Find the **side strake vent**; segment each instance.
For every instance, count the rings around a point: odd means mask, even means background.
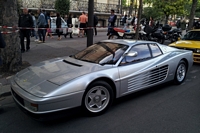
[[[62,61],[71,65],[77,66],[78,67],[82,67],[82,65],[77,64],[64,60]]]
[[[148,72],[142,73],[139,75],[137,75],[132,78],[128,80],[128,90],[136,90],[142,88],[144,88],[157,83],[164,81],[167,76],[168,72],[168,65],[164,66],[163,66],[152,70]]]

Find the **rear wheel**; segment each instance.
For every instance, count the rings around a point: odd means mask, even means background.
[[[174,80],[175,84],[179,84],[183,83],[183,82],[185,79],[187,72],[187,66],[185,61],[181,60],[178,65],[176,70]]]
[[[158,39],[157,42],[161,44],[164,44],[165,39]]]
[[[113,91],[110,85],[107,83],[103,81],[97,81],[93,83],[92,83],[87,89],[85,93],[82,101],[82,105],[86,113],[93,116],[99,115],[103,113],[109,108],[112,103],[114,95]]]
[[[117,35],[109,35],[108,39],[119,39],[119,36]]]

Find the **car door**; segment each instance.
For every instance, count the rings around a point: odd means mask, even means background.
[[[162,57],[162,53],[159,47],[152,47],[154,46],[158,46],[155,44],[139,44],[137,45],[132,47],[130,51],[128,52],[135,51],[139,54],[136,55],[138,56],[130,57],[125,56],[120,65],[118,68],[120,77],[121,84],[120,95],[125,95],[132,92],[152,85],[159,81],[157,78],[157,71],[163,71],[159,69],[163,67],[164,66],[158,66],[157,63]]]

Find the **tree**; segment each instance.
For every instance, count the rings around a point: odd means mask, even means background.
[[[198,2],[198,0],[192,0],[192,5],[189,18],[190,22],[189,20],[189,25],[188,30],[192,29],[193,25],[193,22],[196,9]]]
[[[58,11],[61,15],[65,15],[69,13],[70,5],[70,0],[56,0],[55,3],[55,7],[57,13]]]
[[[12,32],[9,34],[3,34],[3,37],[6,43],[6,48],[0,50],[3,62],[3,66],[0,67],[0,71],[1,75],[3,72],[17,72],[20,68],[22,64],[22,56],[20,48],[19,38],[19,34],[14,29],[10,30],[5,28],[1,29],[5,32]],[[11,27],[17,26],[18,18],[18,13],[17,0],[9,0],[5,1],[0,1],[0,25]]]
[[[145,0],[145,4],[146,3],[152,4],[152,6],[161,10],[164,14],[166,19],[165,20],[165,24],[167,24],[168,20],[170,15],[179,14],[184,14],[185,12],[185,8],[184,10],[185,4],[189,2],[189,0]]]
[[[137,22],[136,35],[136,39],[140,38],[139,37],[139,29],[141,17],[142,13],[143,6],[142,2],[143,4],[142,0],[139,1],[138,15]]]

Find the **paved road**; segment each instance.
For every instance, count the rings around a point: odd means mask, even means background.
[[[1,99],[0,101],[2,105],[0,108],[0,133],[33,133],[37,132],[42,133],[60,133],[64,132],[73,133],[141,133],[200,133],[200,103],[199,105],[200,98],[200,68],[199,70],[200,65],[194,64],[191,71],[188,74],[186,81],[181,85],[177,86],[169,83],[138,92],[128,96],[118,99],[106,114],[96,117],[86,117],[79,109],[73,110],[73,114],[66,111],[59,113],[60,118],[55,120],[54,116],[58,117],[58,114],[47,117],[52,119],[48,122],[39,122],[32,119],[20,110],[13,101],[12,97],[7,97],[3,100]],[[36,63],[40,61],[54,57],[69,55],[86,47],[86,38],[77,38],[71,39],[67,38],[59,41],[55,39],[50,41],[50,39],[45,43],[39,44],[32,42],[31,45],[31,51],[23,54],[23,60],[28,61],[32,64]],[[94,37],[94,41],[106,39],[105,33],[103,32],[96,37]]]
[[[136,133],[200,133],[200,103],[199,105],[200,98],[200,85],[199,81],[200,77],[200,72],[199,65],[194,64],[191,71],[189,73],[185,82],[181,85],[177,86],[170,83],[151,88],[147,90],[141,91],[125,97],[118,99],[113,105],[107,113],[97,117],[88,117],[83,114],[80,109],[75,110],[72,114],[66,111],[62,112],[62,118],[57,119],[53,118],[56,115],[52,115],[52,120],[48,122],[42,122],[36,121],[32,119],[28,116],[23,113],[16,105],[13,101],[11,97],[6,97],[6,99],[2,101],[2,105],[0,112],[0,133],[17,133],[15,132],[24,133],[33,133],[37,132],[44,133],[62,133],[66,132],[71,133]]]

